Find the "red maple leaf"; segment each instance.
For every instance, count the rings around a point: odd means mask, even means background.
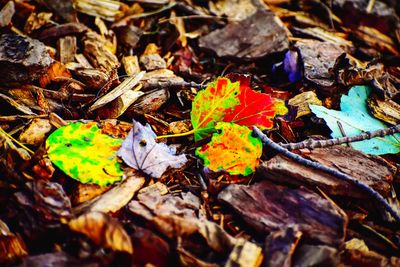
[[[223,121],[229,122],[233,122],[237,124],[251,127],[256,126],[262,129],[269,129],[273,127],[273,123],[272,119],[277,115],[284,115],[287,111],[283,101],[274,98],[269,95],[255,91],[250,88],[250,76],[244,75],[231,75],[230,77],[232,80],[240,82],[240,91],[238,98],[241,104],[236,106],[233,110],[225,114]]]

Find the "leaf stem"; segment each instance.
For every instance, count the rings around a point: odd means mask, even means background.
[[[157,136],[156,139],[166,138],[181,137],[191,135],[195,133],[195,129],[193,129],[187,132],[175,134],[165,135]]]
[[[311,139],[296,143],[290,143],[286,144],[280,143],[279,145],[289,150],[291,150],[307,148],[311,149],[331,146],[360,141],[371,139],[377,137],[383,137],[388,135],[392,135],[400,132],[400,124],[387,128],[377,130],[373,131],[367,131],[355,136],[337,138],[325,140],[315,140]]]
[[[385,208],[386,211],[391,214],[396,221],[400,224],[400,214],[390,206],[390,205],[380,194],[363,182],[358,180],[355,178],[337,170],[326,166],[317,162],[306,159],[301,156],[290,151],[269,139],[261,130],[256,127],[253,127],[254,131],[262,141],[265,145],[275,150],[285,156],[296,161],[297,162],[304,165],[324,172],[332,175],[344,181],[348,182],[352,184],[369,195]]]

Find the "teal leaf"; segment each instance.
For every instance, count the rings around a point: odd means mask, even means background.
[[[341,124],[346,136],[354,136],[366,131],[372,131],[387,128],[387,125],[372,116],[367,109],[367,100],[371,90],[368,86],[355,86],[349,91],[348,95],[343,95],[341,98],[341,111],[331,110],[321,106],[315,105],[310,105],[310,108],[317,117],[324,119],[328,126],[332,132],[331,136],[334,138],[338,138],[343,137],[338,125],[338,121]],[[395,154],[400,152],[400,134],[394,134],[394,135],[382,137],[378,137],[371,139],[352,143],[353,148],[368,154],[378,155],[385,154]]]

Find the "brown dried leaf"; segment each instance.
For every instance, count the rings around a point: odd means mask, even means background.
[[[110,249],[114,251],[125,252],[131,254],[133,253],[133,248],[130,237],[125,231],[122,225],[115,219],[111,217],[106,214],[99,212],[92,212],[81,215],[77,218],[71,220],[68,225],[72,231],[80,233],[86,236],[96,245],[104,247]]]
[[[27,144],[32,145],[38,146],[45,141],[46,136],[52,129],[53,128],[48,119],[41,119],[35,118],[37,119],[33,119],[26,129],[25,128],[19,137],[20,141]]]
[[[132,198],[136,193],[142,187],[145,182],[144,178],[138,175],[127,178],[119,184],[115,186],[111,189],[99,196],[89,201],[84,202],[79,206],[74,208],[74,213],[79,214],[97,211],[107,213],[109,212],[114,213],[124,207]]]
[[[5,264],[13,262],[18,259],[24,256],[28,255],[28,253],[24,240],[18,235],[13,234],[9,229],[7,225],[0,219],[0,264]]]
[[[316,93],[312,91],[307,91],[309,92],[304,92],[297,95],[290,99],[288,102],[289,105],[296,106],[298,109],[296,118],[311,114],[312,113],[309,107],[309,104],[320,105],[322,105],[322,101],[317,97]]]
[[[382,99],[380,98],[376,95],[372,95],[368,100],[368,105],[369,109],[373,116],[377,118],[390,124],[395,125],[399,124],[400,120],[400,105],[393,101],[394,100],[386,99]]]

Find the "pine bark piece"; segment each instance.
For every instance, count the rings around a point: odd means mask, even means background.
[[[131,107],[129,107],[127,111],[126,110],[128,116],[141,115],[143,115],[147,113],[152,113],[157,111],[158,110],[169,100],[170,96],[169,91],[166,89],[162,89],[160,90],[155,90],[148,92],[140,97]]]
[[[330,267],[339,266],[339,254],[336,248],[324,245],[317,245],[319,246],[305,244],[299,247],[296,251],[295,257],[294,257],[292,266],[328,266]]]
[[[73,62],[74,60],[77,49],[77,40],[75,36],[67,36],[58,40],[58,45],[59,59],[62,64],[65,64],[69,62]]]
[[[199,46],[206,49],[213,51],[220,57],[232,57],[250,59],[260,58],[269,54],[282,51],[289,47],[289,42],[286,29],[280,19],[274,15],[274,13],[268,10],[260,8],[256,13],[241,21],[232,22],[223,28],[214,31],[199,39]]]
[[[109,51],[106,47],[106,40],[100,35],[93,31],[88,31],[83,38],[84,49],[83,53],[85,56],[95,68],[99,69],[107,73],[111,72],[111,71],[119,66],[119,62],[116,56]]]
[[[292,258],[294,253],[302,234],[295,225],[294,227],[290,227],[270,233],[266,240],[264,248],[264,255],[266,255],[265,262],[269,267],[288,267],[292,266]]]
[[[67,23],[53,26],[45,29],[38,34],[36,35],[35,33],[35,37],[41,41],[56,40],[62,37],[70,35],[79,35],[87,31],[88,29],[84,24],[78,23],[72,22],[74,23]]]
[[[324,92],[330,92],[335,85],[335,80],[333,75],[328,71],[333,68],[336,60],[344,51],[343,49],[336,45],[331,43],[326,42],[314,41],[303,41],[296,45],[300,52],[304,66],[304,76],[306,79],[320,87]]]
[[[260,234],[266,234],[269,232],[278,230],[289,225],[297,225],[299,229],[303,234],[305,240],[336,246],[343,243],[348,220],[344,212],[339,208],[327,200],[312,192],[304,188],[294,189],[283,186],[273,184],[268,181],[263,181],[250,186],[238,185],[230,185],[218,195],[218,199],[235,210],[248,225]]]
[[[313,149],[309,154],[305,155],[308,158],[352,176],[366,183],[384,196],[389,196],[391,189],[391,183],[396,170],[392,165],[379,156],[368,155],[348,147],[342,146],[333,146],[335,147]],[[262,163],[258,169],[259,173],[266,178],[282,183],[287,183],[293,185],[301,185],[308,186],[313,188],[318,187],[330,194],[350,197],[355,198],[366,198],[368,196],[352,185],[323,172],[315,170],[288,159],[279,154],[270,160]]]
[[[45,73],[53,62],[53,60],[50,56],[44,44],[28,37],[23,37],[13,33],[11,34],[4,34],[0,36],[0,84],[8,86],[30,83],[38,78]]]
[[[50,9],[58,16],[64,19],[65,21],[70,22],[76,22],[78,21],[76,12],[73,6],[72,0],[36,0],[39,2],[43,5]]]

